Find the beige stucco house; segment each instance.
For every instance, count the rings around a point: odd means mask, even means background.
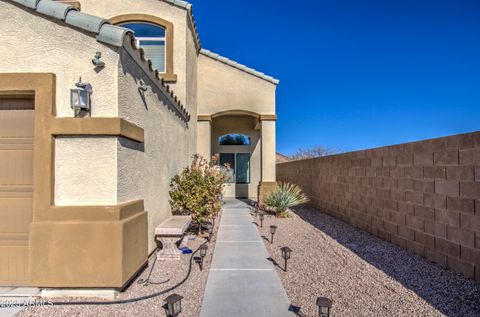
[[[154,227],[171,215],[168,193],[169,180],[189,163],[192,155],[198,153],[206,157],[219,153],[221,162],[232,164],[232,175],[225,187],[225,196],[260,198],[275,184],[275,91],[278,80],[201,48],[190,3],[176,0],[150,0],[98,1],[0,0],[0,190],[0,286],[23,285],[46,287],[95,287],[122,288],[146,263],[148,254],[154,250]]]

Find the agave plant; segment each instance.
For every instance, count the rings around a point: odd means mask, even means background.
[[[288,209],[291,207],[306,203],[309,201],[308,197],[304,194],[299,186],[294,184],[279,182],[277,185],[276,189],[267,195],[264,201],[266,207],[274,209],[278,216],[284,216],[288,214]]]

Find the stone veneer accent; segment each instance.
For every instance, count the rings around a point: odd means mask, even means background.
[[[480,282],[480,132],[470,133],[378,148],[312,159],[277,164],[277,180],[299,184],[312,200],[313,206],[326,213],[439,264]]]

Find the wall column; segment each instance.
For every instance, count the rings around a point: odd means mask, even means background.
[[[276,116],[272,115],[260,115],[261,129],[261,181],[259,185],[259,202],[262,203],[265,196],[275,188],[276,182]]]
[[[199,115],[197,119],[197,153],[209,160],[210,160],[212,154],[211,153],[211,115]]]

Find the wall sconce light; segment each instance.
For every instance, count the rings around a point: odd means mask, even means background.
[[[97,67],[105,67],[105,63],[101,60],[101,56],[102,56],[101,52],[96,52],[94,59],[92,59],[92,63]]]
[[[332,305],[333,301],[331,299],[324,297],[318,297],[316,303],[316,304],[319,308],[319,317],[330,317],[330,312]]]
[[[263,227],[263,225],[264,215],[265,217],[264,213],[260,213],[259,216],[259,217],[261,224],[262,229]]]
[[[165,299],[167,315],[169,317],[174,317],[178,316],[181,312],[182,310],[181,305],[181,301],[183,297],[177,294],[172,294]]]
[[[149,89],[148,88],[143,80],[140,80],[140,86],[138,88],[139,91],[141,92],[145,92]]]
[[[75,85],[78,88],[72,89],[71,90],[71,108],[75,110],[89,110],[90,108],[90,96],[92,93],[92,86],[88,83],[82,83],[81,78],[79,80]]]
[[[281,248],[282,256],[285,262],[285,272],[287,272],[287,262],[289,258],[290,260],[292,250],[288,247],[286,246]]]
[[[273,239],[274,235],[276,232],[277,226],[273,225],[270,226],[271,240],[271,244],[273,244]]]

